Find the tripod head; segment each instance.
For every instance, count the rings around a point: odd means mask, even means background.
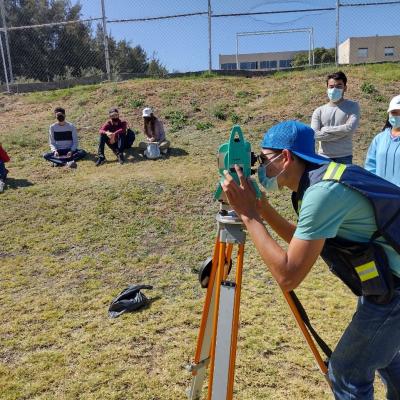
[[[226,204],[228,203],[222,190],[221,183],[225,180],[224,170],[228,171],[239,186],[240,182],[234,166],[236,164],[241,167],[244,177],[249,178],[252,172],[251,167],[254,163],[256,159],[251,152],[251,144],[244,139],[242,131],[239,125],[234,125],[230,133],[229,141],[221,145],[218,150],[218,168],[220,177],[220,181],[213,199],[221,201]],[[256,183],[252,180],[253,187],[256,192],[258,198],[262,195]]]

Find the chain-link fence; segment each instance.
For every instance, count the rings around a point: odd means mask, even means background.
[[[51,88],[78,82],[89,82],[124,79],[129,77],[213,70],[245,70],[254,72],[284,69],[310,64],[400,61],[400,39],[397,18],[400,13],[400,0],[377,1],[369,0],[286,0],[248,0],[244,2],[228,0],[198,0],[194,2],[171,0],[84,0],[79,2],[66,0],[43,1],[33,0],[0,0],[0,54],[1,58],[0,77],[3,91],[34,90],[38,84]]]

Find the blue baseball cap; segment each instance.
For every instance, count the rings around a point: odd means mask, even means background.
[[[261,145],[262,148],[274,149],[281,150],[285,149],[289,150],[305,161],[318,164],[330,163],[330,159],[319,155],[315,153],[315,147],[314,130],[309,126],[298,121],[291,120],[282,122],[271,127],[264,135]]]

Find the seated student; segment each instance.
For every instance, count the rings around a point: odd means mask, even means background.
[[[66,165],[72,168],[76,168],[77,166],[76,162],[86,156],[86,152],[84,150],[78,149],[78,137],[76,128],[72,123],[65,121],[65,109],[58,107],[54,110],[57,122],[51,125],[49,129],[49,141],[51,152],[43,154],[43,157],[48,161],[52,163],[52,166],[62,166]]]
[[[104,152],[105,144],[112,150],[117,157],[120,164],[123,164],[125,160],[123,152],[126,146],[127,122],[120,119],[119,116],[119,112],[117,108],[113,108],[109,110],[109,120],[101,127],[99,131],[100,135],[98,151],[98,158],[96,162],[96,166],[103,164],[106,160]]]
[[[163,154],[167,154],[170,146],[170,142],[166,138],[165,131],[162,123],[159,119],[154,116],[153,111],[149,106],[143,109],[142,115],[144,120],[144,134],[147,141],[139,143],[139,148],[143,153],[147,147],[149,142],[158,142],[160,151]]]
[[[382,131],[374,137],[369,147],[365,162],[365,169],[389,181],[398,186],[400,186],[400,94],[391,99],[387,112],[388,116]]]
[[[5,165],[6,162],[10,161],[10,159],[8,155],[0,143],[0,193],[4,192],[5,184],[6,180],[8,172],[9,172]]]

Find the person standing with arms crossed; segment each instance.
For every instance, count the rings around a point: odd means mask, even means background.
[[[352,143],[353,135],[359,124],[360,114],[360,109],[358,103],[350,100],[344,99],[344,94],[347,89],[347,76],[341,71],[328,75],[326,82],[327,86],[327,95],[329,99],[328,103],[319,107],[312,113],[311,126],[315,133],[315,139],[319,144],[318,154],[329,158],[333,161],[346,164],[351,164],[353,159],[353,147]]]

